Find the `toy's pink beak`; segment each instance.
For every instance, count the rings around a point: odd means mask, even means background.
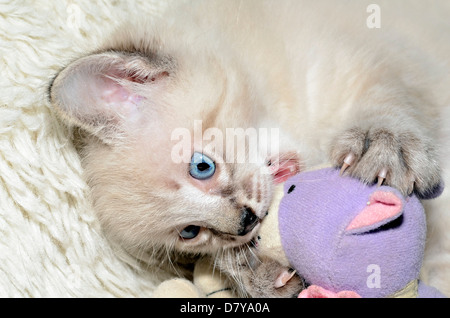
[[[353,219],[345,230],[353,234],[366,232],[377,228],[399,217],[403,211],[403,202],[401,198],[394,193],[389,191],[378,190],[371,195],[366,207]]]

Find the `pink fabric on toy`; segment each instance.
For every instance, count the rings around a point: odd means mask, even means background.
[[[347,231],[351,231],[357,229],[363,228],[386,221],[392,220],[394,218],[398,215],[402,213],[403,205],[402,200],[396,196],[393,192],[381,191],[376,191],[371,195],[368,203],[366,208],[353,219],[346,229]]]
[[[316,285],[311,285],[306,289],[301,292],[298,297],[299,298],[361,298],[361,297],[358,293],[351,291],[341,291],[337,293],[336,293],[332,291],[328,290]]]

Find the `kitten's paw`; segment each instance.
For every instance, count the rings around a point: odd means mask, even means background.
[[[305,284],[302,278],[296,274],[293,270],[282,265],[275,260],[267,259],[262,259],[260,265],[248,272],[244,276],[244,282],[247,291],[252,298],[294,298],[298,297],[299,293],[305,288]]]
[[[396,188],[406,195],[414,191],[421,197],[429,197],[433,191],[440,187],[441,179],[440,170],[433,145],[427,138],[422,138],[417,134],[406,132],[397,132],[384,128],[374,128],[366,130],[359,128],[352,128],[339,135],[333,142],[331,148],[331,160],[334,165],[341,168],[341,173],[357,177],[369,184],[376,182],[380,185],[385,184]]]

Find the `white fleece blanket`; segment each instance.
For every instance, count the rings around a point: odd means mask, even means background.
[[[147,13],[149,18],[162,12],[167,4],[167,0],[99,0],[95,1],[85,0],[22,0],[18,1],[0,0],[0,216],[0,297],[148,297],[159,281],[157,273],[136,272],[118,259],[102,236],[92,210],[87,199],[87,187],[83,180],[79,159],[69,139],[68,134],[52,114],[46,95],[48,83],[57,71],[73,59],[94,49],[104,36],[123,19],[131,18],[134,12]]]

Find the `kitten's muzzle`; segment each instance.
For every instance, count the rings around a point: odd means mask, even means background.
[[[243,209],[242,207],[241,221],[240,226],[241,224],[241,228],[238,233],[239,236],[243,236],[252,231],[259,222],[259,219],[252,209],[248,207],[244,207]]]

